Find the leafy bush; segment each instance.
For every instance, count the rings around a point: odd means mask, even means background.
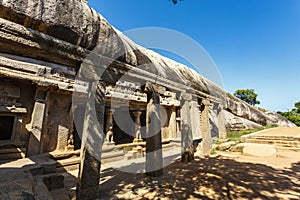
[[[279,112],[281,111],[277,112],[277,113],[281,115],[287,119],[295,124],[295,125],[300,126],[300,102],[296,102],[295,104],[295,108],[290,111],[286,112]]]
[[[291,112],[278,112],[278,114],[282,115],[284,117],[288,120],[294,123],[295,125],[300,126],[300,115],[294,112],[290,111]]]
[[[250,134],[256,132],[267,129],[276,127],[274,126],[264,126],[264,127],[253,129],[244,130],[240,131],[231,131],[227,133],[228,140],[231,141],[239,142],[240,141],[240,137],[244,135]]]

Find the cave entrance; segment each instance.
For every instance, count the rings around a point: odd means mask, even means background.
[[[0,116],[0,140],[11,140],[14,126],[15,116]]]

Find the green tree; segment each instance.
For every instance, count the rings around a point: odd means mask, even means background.
[[[178,1],[183,1],[181,0],[172,0],[173,4],[177,4]]]
[[[300,101],[295,103],[296,113],[300,114]]]
[[[287,119],[295,124],[295,125],[300,126],[300,101],[295,103],[295,108],[290,111],[286,112],[279,112],[281,111],[277,112],[277,113],[281,115]]]
[[[250,104],[251,105],[261,104],[259,103],[261,102],[257,100],[257,96],[259,96],[255,93],[254,89],[239,89],[234,92],[234,96],[235,96],[240,99]]]

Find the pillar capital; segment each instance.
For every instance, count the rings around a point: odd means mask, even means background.
[[[210,101],[207,99],[203,99],[202,102],[203,105],[206,106],[210,106]]]
[[[132,112],[135,117],[140,117],[140,116],[142,113],[142,111],[138,110],[136,111],[134,111]]]
[[[180,99],[182,101],[191,101],[193,97],[192,98],[192,94],[188,93],[184,93],[186,92],[182,93],[181,92]]]
[[[107,107],[105,111],[106,114],[113,114],[115,111],[115,109],[110,107]]]

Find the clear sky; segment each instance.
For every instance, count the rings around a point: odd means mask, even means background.
[[[258,98],[261,102],[260,106],[273,111],[285,111],[294,107],[294,103],[300,99],[300,0],[184,0],[175,5],[168,0],[89,0],[89,5],[100,13],[115,27],[122,31],[144,27],[161,27],[176,30],[191,37],[204,47],[216,64],[222,76],[225,90],[232,93],[237,89],[253,88],[258,94]]]

